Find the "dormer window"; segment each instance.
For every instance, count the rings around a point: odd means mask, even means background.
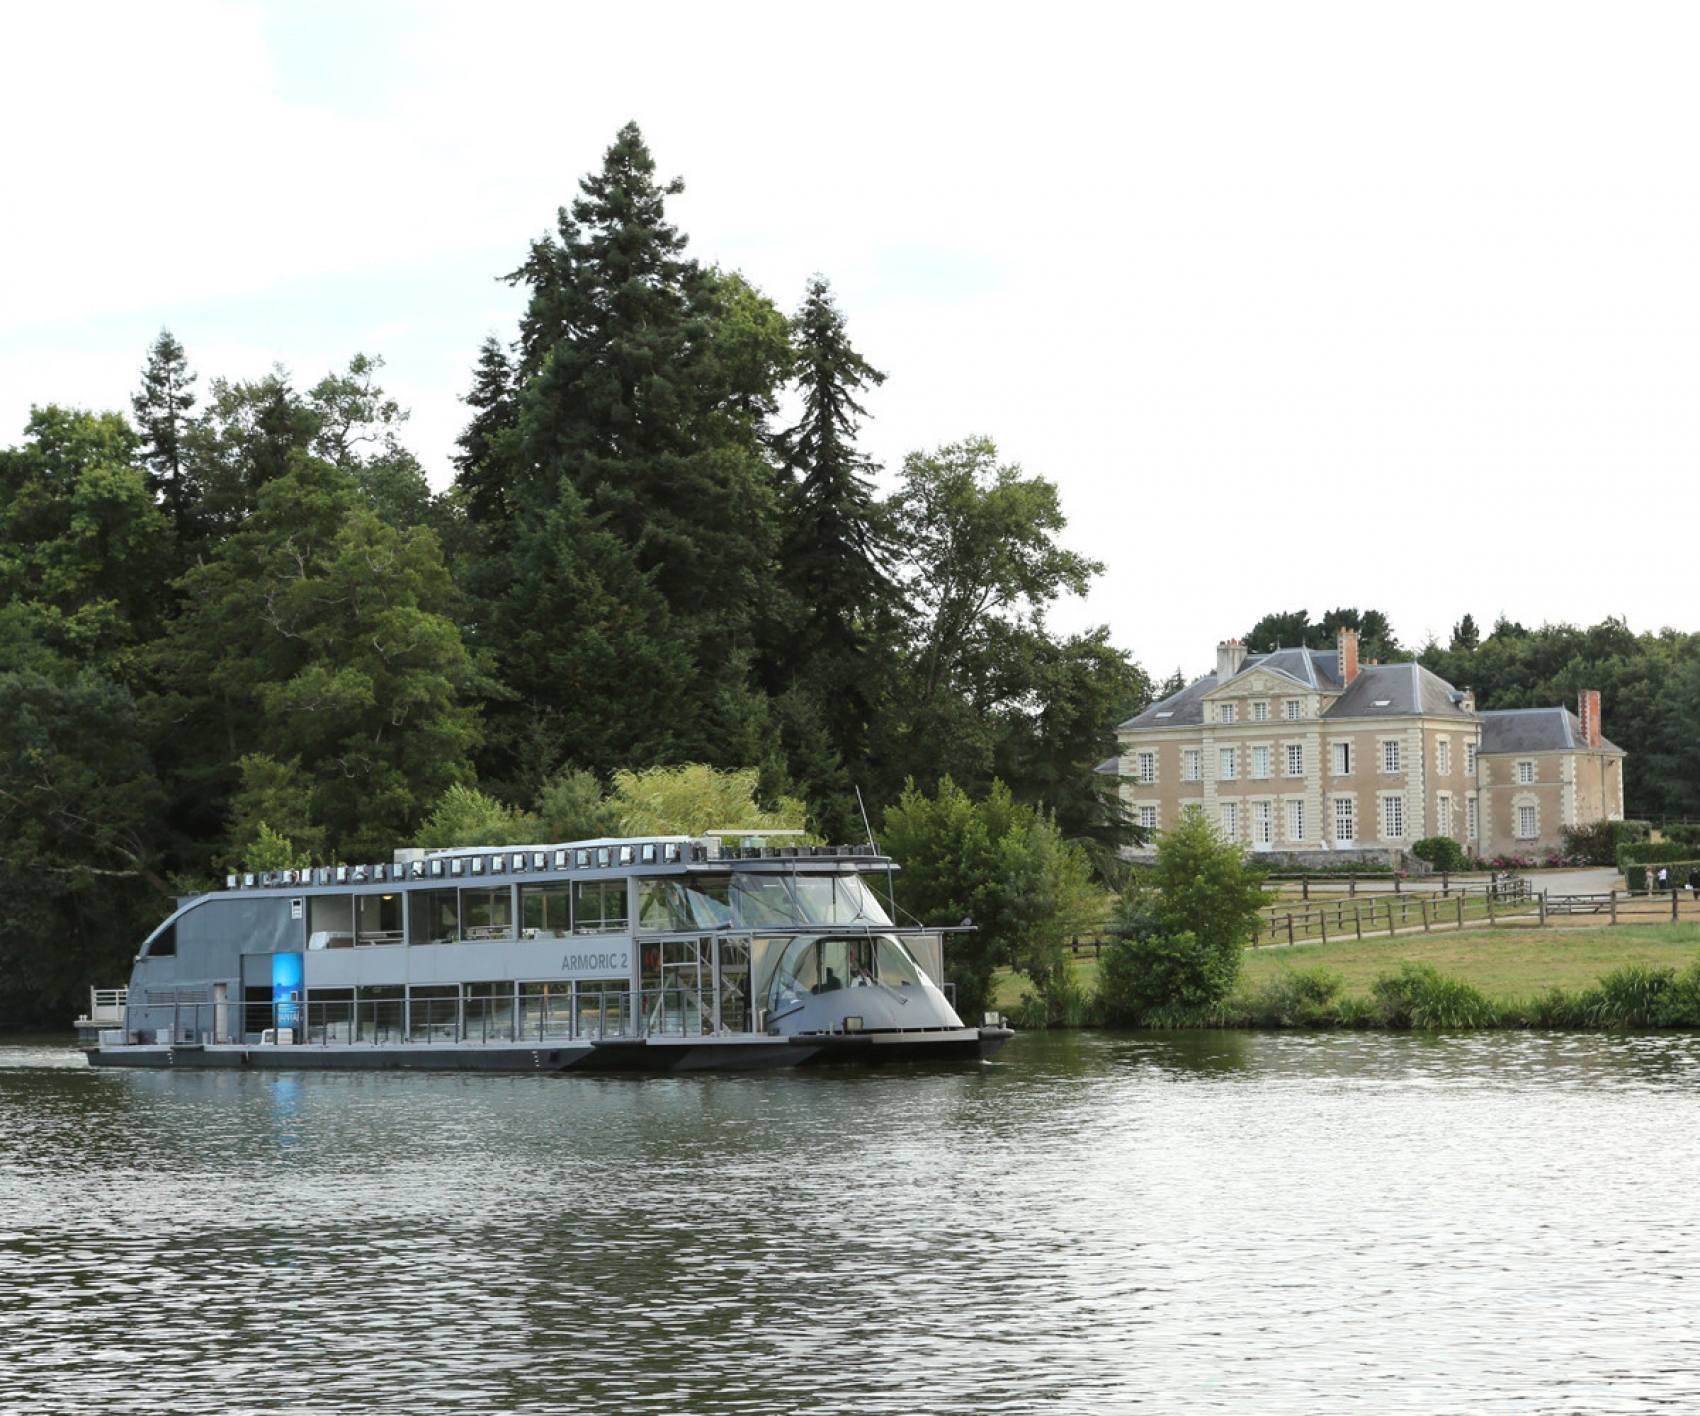
[[[1270,716],[1268,702],[1259,701],[1252,704],[1252,718],[1254,722],[1267,722]]]

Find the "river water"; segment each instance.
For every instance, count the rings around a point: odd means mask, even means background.
[[[1022,1036],[991,1063],[965,1069],[666,1078],[95,1072],[66,1044],[0,1046],[0,1411],[77,1413],[414,1412],[994,1413],[999,1412],[1618,1412],[1692,1409],[1700,1399],[1700,1039],[1685,1037],[1203,1034]]]

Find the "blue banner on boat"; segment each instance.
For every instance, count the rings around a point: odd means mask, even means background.
[[[302,1021],[303,957],[302,953],[278,953],[273,955],[272,970],[272,984],[275,1024],[279,1028],[300,1029]]]

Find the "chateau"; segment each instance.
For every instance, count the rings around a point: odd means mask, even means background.
[[[1478,712],[1473,697],[1415,663],[1359,663],[1357,632],[1343,629],[1335,650],[1281,649],[1253,655],[1236,639],[1219,644],[1216,670],[1119,726],[1120,755],[1104,765],[1122,777],[1122,796],[1140,827],[1161,830],[1194,805],[1246,847],[1320,865],[1351,850],[1357,859],[1384,859],[1426,836],[1451,836],[1473,855],[1540,854],[1561,847],[1561,828],[1623,817],[1623,751],[1602,736],[1598,691],[1582,691],[1575,714],[1563,707]]]

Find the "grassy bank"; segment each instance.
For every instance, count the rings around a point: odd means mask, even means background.
[[[1417,1010],[1420,1026],[1627,1026],[1689,1016],[1670,984],[1686,979],[1700,986],[1700,969],[1689,975],[1700,956],[1700,923],[1626,928],[1507,928],[1346,941],[1247,951],[1242,977],[1233,999],[1208,1017],[1172,1018],[1166,1022],[1244,1026],[1410,1026],[1410,1011],[1397,1001],[1445,985],[1454,1003]],[[1014,1015],[1028,986],[1022,976],[1002,973],[996,983],[997,1006]],[[1076,983],[1089,995],[1096,986],[1096,960],[1076,962]],[[1339,982],[1325,986],[1309,982],[1325,976]]]

